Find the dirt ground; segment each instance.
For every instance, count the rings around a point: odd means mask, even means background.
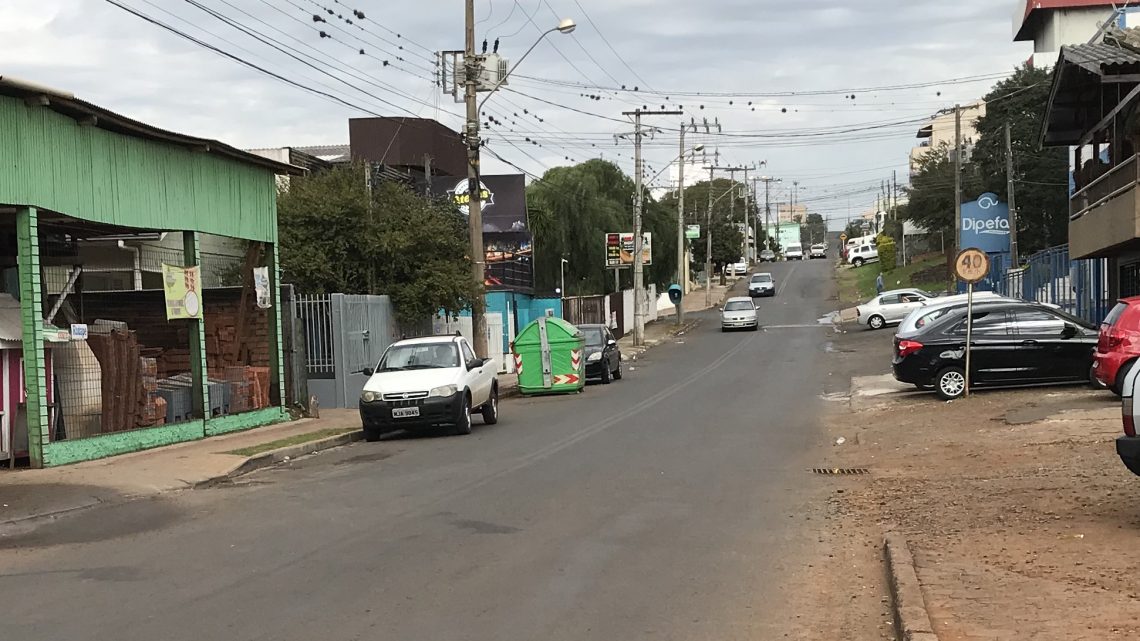
[[[1109,393],[1074,387],[982,392],[948,404],[927,393],[909,392],[846,400],[837,380],[831,429],[834,444],[827,464],[837,468],[867,468],[871,474],[855,477],[835,498],[834,522],[865,536],[894,529],[911,542],[924,595],[936,633],[942,641],[1033,639],[1065,640],[1140,639],[1140,479],[1127,471],[1115,456],[1114,439],[1120,433],[1119,402]],[[890,333],[855,330],[833,341],[837,373],[874,375],[889,372]]]

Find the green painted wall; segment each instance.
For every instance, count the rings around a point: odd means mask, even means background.
[[[173,444],[202,438],[204,433],[203,421],[197,420],[178,424],[106,434],[89,438],[51,442],[44,445],[44,466],[64,465]]]
[[[271,170],[169,144],[136,138],[85,125],[45,107],[31,106],[16,98],[0,96],[0,204],[35,206],[91,221],[141,228],[194,231],[267,242],[276,242],[276,181]]]
[[[46,369],[43,334],[44,325],[42,311],[42,286],[39,267],[40,259],[38,239],[38,211],[34,208],[22,208],[16,217],[19,286],[24,364],[24,388],[26,392],[26,405],[30,460],[33,467],[43,467],[45,463],[42,445],[47,441],[48,430],[47,392],[44,373]]]
[[[272,407],[259,410],[213,418],[206,421],[205,432],[207,436],[213,436],[250,429],[269,424],[282,422],[290,418],[288,413],[282,407]]]

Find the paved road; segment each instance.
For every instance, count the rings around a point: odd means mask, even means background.
[[[0,627],[5,638],[48,640],[264,639],[269,640],[414,639],[481,640],[765,639],[794,627],[780,579],[795,564],[803,524],[796,512],[812,496],[805,479],[822,432],[817,423],[824,381],[826,329],[814,327],[832,290],[828,263],[774,264],[781,294],[760,303],[767,331],[721,334],[711,313],[693,333],[650,351],[627,371],[627,379],[574,396],[504,402],[501,423],[465,437],[406,439],[348,447],[248,477],[232,487],[190,492],[93,511],[21,539],[0,544]]]

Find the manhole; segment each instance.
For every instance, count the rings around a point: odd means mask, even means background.
[[[814,468],[812,473],[823,475],[863,475],[870,474],[870,470],[867,468]]]

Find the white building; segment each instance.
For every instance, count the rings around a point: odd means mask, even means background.
[[[1111,21],[1122,28],[1140,26],[1140,7],[1127,8],[1117,12],[1114,6],[1130,4],[1121,0],[1016,0],[1013,17],[1014,41],[1033,41],[1035,51],[1029,60],[1031,66],[1045,68],[1055,65],[1062,45],[1084,44],[1090,41],[1105,24]]]

